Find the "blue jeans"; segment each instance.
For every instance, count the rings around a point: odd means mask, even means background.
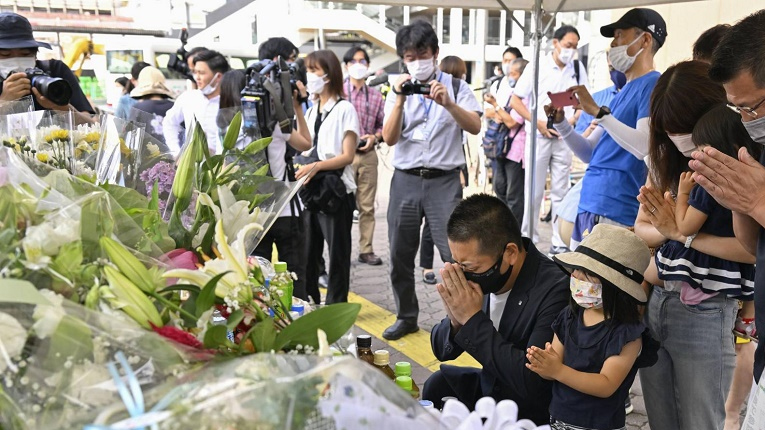
[[[734,339],[732,333],[738,305],[736,300],[719,295],[696,305],[686,305],[681,302],[679,292],[671,292],[654,285],[645,318],[653,337],[662,344],[658,352],[658,362],[652,367],[640,369],[639,373],[650,427],[655,430],[690,430],[723,429],[725,417],[725,402],[730,386],[735,363]]]

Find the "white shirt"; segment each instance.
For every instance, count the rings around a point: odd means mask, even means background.
[[[495,329],[495,330],[499,331],[499,326],[505,307],[509,295],[511,291],[497,295],[492,293],[489,298],[489,315]]]
[[[272,134],[272,142],[266,147],[269,165],[272,177],[279,181],[287,182],[285,155],[288,142],[291,136],[290,134],[282,134],[281,130],[277,125]],[[278,217],[288,217],[293,216],[292,209],[292,203],[288,203]],[[297,195],[298,203],[302,209],[302,203]],[[297,213],[293,215],[298,216]]]
[[[198,90],[191,90],[183,93],[177,98],[173,107],[167,111],[163,124],[163,135],[170,151],[177,157],[184,142],[180,140],[179,135],[185,128],[185,132],[193,130],[194,121],[199,120],[206,135],[209,148],[211,153],[219,154],[222,150],[219,134],[219,129],[216,122],[219,106],[220,96],[209,99]],[[180,127],[183,122],[184,127]]]
[[[514,92],[514,88],[510,86],[507,76],[506,76],[501,79],[494,85],[491,88],[491,93],[495,98],[497,102],[498,106],[503,107],[507,106],[511,97]]]
[[[587,86],[588,80],[586,69],[579,60],[575,60],[565,65],[562,69],[558,67],[551,54],[540,59],[539,70],[539,80],[537,106],[538,119],[542,119],[547,118],[543,107],[551,102],[547,92],[556,93],[565,91],[572,86],[581,85]],[[514,94],[521,98],[527,99],[532,95],[534,74],[528,68],[520,77],[514,89]],[[574,65],[574,61],[579,62],[579,79],[577,83]],[[574,113],[573,107],[565,107],[566,116],[570,118]]]
[[[346,100],[337,100],[333,98],[328,101],[326,106],[322,106],[322,114],[324,119],[320,127],[317,144],[317,155],[320,160],[328,160],[343,153],[343,141],[347,134],[351,133],[358,138],[359,123],[357,113],[354,106]],[[351,164],[345,166],[341,177],[348,193],[353,192],[357,189]],[[306,120],[312,141],[315,135],[314,126],[316,119],[318,102],[306,110]]]
[[[406,96],[402,123],[403,127],[400,137],[394,148],[392,163],[394,168],[402,170],[425,167],[446,170],[453,170],[465,164],[465,157],[462,143],[463,131],[454,118],[447,110],[433,101],[418,95]],[[450,96],[461,108],[482,114],[481,106],[467,83],[459,81],[458,94],[455,96],[451,75],[438,71],[437,78],[446,88]],[[389,118],[395,106],[397,95],[392,90],[387,95],[385,107],[385,121]]]

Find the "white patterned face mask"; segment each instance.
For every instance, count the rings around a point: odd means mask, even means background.
[[[603,307],[602,292],[602,284],[580,280],[572,276],[570,282],[570,289],[573,298],[580,307],[587,309],[598,309]]]

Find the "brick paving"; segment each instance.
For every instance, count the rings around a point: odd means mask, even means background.
[[[389,253],[386,216],[390,182],[392,177],[392,170],[389,159],[393,151],[384,146],[380,152],[379,179],[375,216],[376,222],[374,241],[374,252],[383,259],[383,266],[371,266],[357,262],[358,250],[358,229],[354,224],[353,233],[353,244],[351,272],[351,291],[395,314],[396,309],[388,274]],[[440,298],[434,286],[423,283],[419,267],[416,273],[416,288],[420,308],[419,327],[428,332],[445,316]],[[634,412],[627,416],[627,430],[649,429],[639,380],[636,379],[631,395]],[[537,246],[541,251],[549,250],[551,229],[549,223],[539,223],[540,240]],[[428,369],[413,363],[413,374],[415,382],[421,387],[430,374]],[[378,339],[373,339],[373,348],[385,345],[391,351],[391,363],[406,358],[402,353],[384,344]],[[466,195],[482,191],[483,188],[473,184],[475,176],[471,173],[470,181],[472,186],[466,190]],[[434,264],[436,272],[443,266],[436,251]],[[476,154],[477,147],[473,141],[473,154]],[[361,329],[355,329],[361,334]]]

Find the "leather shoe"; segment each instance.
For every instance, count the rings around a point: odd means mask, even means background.
[[[388,340],[395,340],[399,339],[408,334],[417,332],[419,328],[416,323],[413,323],[402,320],[397,320],[395,323],[384,331],[382,337]]]
[[[382,263],[382,259],[377,256],[373,253],[361,253],[363,254],[359,254],[358,261],[369,265],[381,265]]]

